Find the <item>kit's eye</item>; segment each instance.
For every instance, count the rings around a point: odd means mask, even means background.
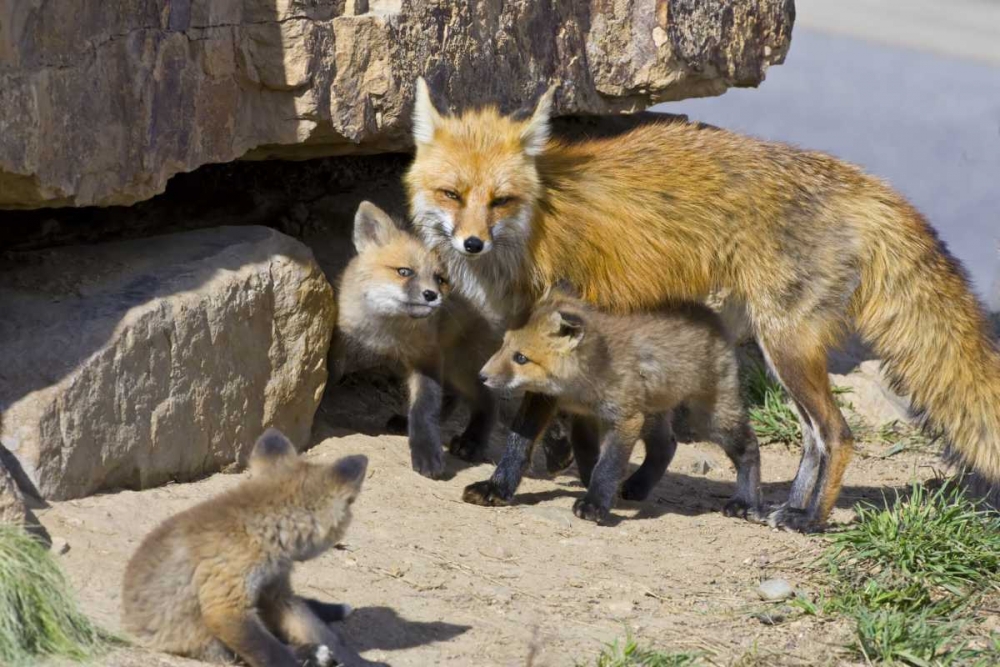
[[[515,198],[508,196],[503,196],[501,197],[496,197],[490,201],[490,207],[495,208],[504,206],[512,202]]]
[[[436,282],[440,285],[448,285],[449,283],[448,279],[441,275],[435,275]]]
[[[456,192],[452,190],[448,189],[441,189],[440,192],[446,197],[452,200],[457,201],[461,201],[461,196]]]
[[[513,356],[513,360],[516,364],[520,365],[524,365],[529,363],[529,359],[524,355],[520,352],[516,352]]]
[[[411,268],[405,267],[401,267],[396,269],[398,274],[402,277],[406,278],[414,276],[414,272]]]

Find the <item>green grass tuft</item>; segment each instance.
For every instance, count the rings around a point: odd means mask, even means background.
[[[842,532],[830,535],[832,543],[825,558],[833,584],[833,592],[823,605],[824,612],[843,613],[855,622],[855,652],[869,663],[948,666],[1000,664],[997,642],[987,647],[975,633],[980,604],[986,596],[1000,592],[1000,517],[981,511],[952,484],[932,492],[917,484],[908,497],[898,497],[884,510],[866,504],[857,507],[858,522]]]
[[[616,640],[604,648],[595,663],[595,667],[692,667],[699,664],[703,653],[697,652],[676,652],[668,653],[642,648],[629,633],[623,641]]]
[[[761,444],[769,444],[775,442],[791,443],[800,441],[802,437],[801,425],[798,416],[789,404],[785,390],[768,372],[765,366],[751,359],[743,366],[743,376],[742,380],[744,397],[749,407],[749,418]]]
[[[70,587],[58,565],[40,542],[18,526],[0,525],[0,665],[13,667],[37,663],[41,657],[61,657],[73,660],[83,660],[97,656],[112,638],[92,624],[78,609]]]

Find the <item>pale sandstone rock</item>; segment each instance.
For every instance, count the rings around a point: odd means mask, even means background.
[[[408,131],[414,79],[425,74],[439,97],[456,107],[495,101],[507,112],[533,100],[550,83],[560,84],[555,111],[560,114],[632,111],[660,101],[719,94],[731,86],[757,86],[769,65],[782,62],[789,46],[794,15],[793,0],[607,0],[539,2],[527,0],[137,0],[40,3],[35,0],[0,0],[0,208],[131,204],[162,192],[170,176],[203,165],[242,158],[303,157],[405,150],[411,146]]]
[[[283,430],[298,446],[305,446],[327,375],[325,360],[336,311],[331,288],[306,246],[270,228],[222,227],[133,241],[63,248],[8,256],[0,269],[0,411],[4,412],[0,439],[44,498],[56,499],[76,497],[113,487],[144,487],[204,475],[242,458],[265,427],[273,425]]]
[[[909,400],[895,393],[891,388],[890,383],[883,371],[880,360],[869,360],[861,363],[855,371],[845,375],[830,374],[831,385],[849,388],[850,392],[843,396],[844,401],[850,404],[852,410],[864,420],[866,424],[876,428],[895,421],[902,423],[911,423],[911,417]]]

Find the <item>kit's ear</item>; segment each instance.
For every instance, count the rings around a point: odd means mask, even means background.
[[[532,115],[525,123],[521,133],[521,140],[524,152],[531,156],[537,156],[542,153],[550,136],[551,126],[551,113],[554,96],[557,87],[554,83],[540,98]]]
[[[552,335],[560,340],[567,345],[568,349],[573,349],[578,346],[585,336],[586,324],[583,316],[578,313],[567,311],[554,311],[549,317],[550,330]]]
[[[356,250],[360,253],[369,248],[386,245],[399,230],[392,218],[383,209],[368,201],[363,201],[359,206],[355,216],[353,236],[353,240]]]
[[[413,136],[416,144],[431,144],[436,131],[441,124],[441,117],[431,100],[429,89],[423,77],[418,77],[416,84],[416,92],[412,116]]]
[[[249,459],[249,467],[252,475],[257,476],[277,467],[282,466],[295,460],[297,456],[294,446],[282,432],[273,427],[268,429],[258,438],[251,452]]]

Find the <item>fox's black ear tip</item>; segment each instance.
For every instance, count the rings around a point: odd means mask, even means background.
[[[258,438],[255,444],[253,452],[255,456],[262,456],[268,458],[272,458],[289,454],[294,453],[295,449],[290,440],[278,429],[274,427],[270,427]]]
[[[333,469],[338,478],[346,482],[353,482],[360,483],[364,478],[367,469],[368,461],[367,456],[358,454],[341,458],[333,464]]]

